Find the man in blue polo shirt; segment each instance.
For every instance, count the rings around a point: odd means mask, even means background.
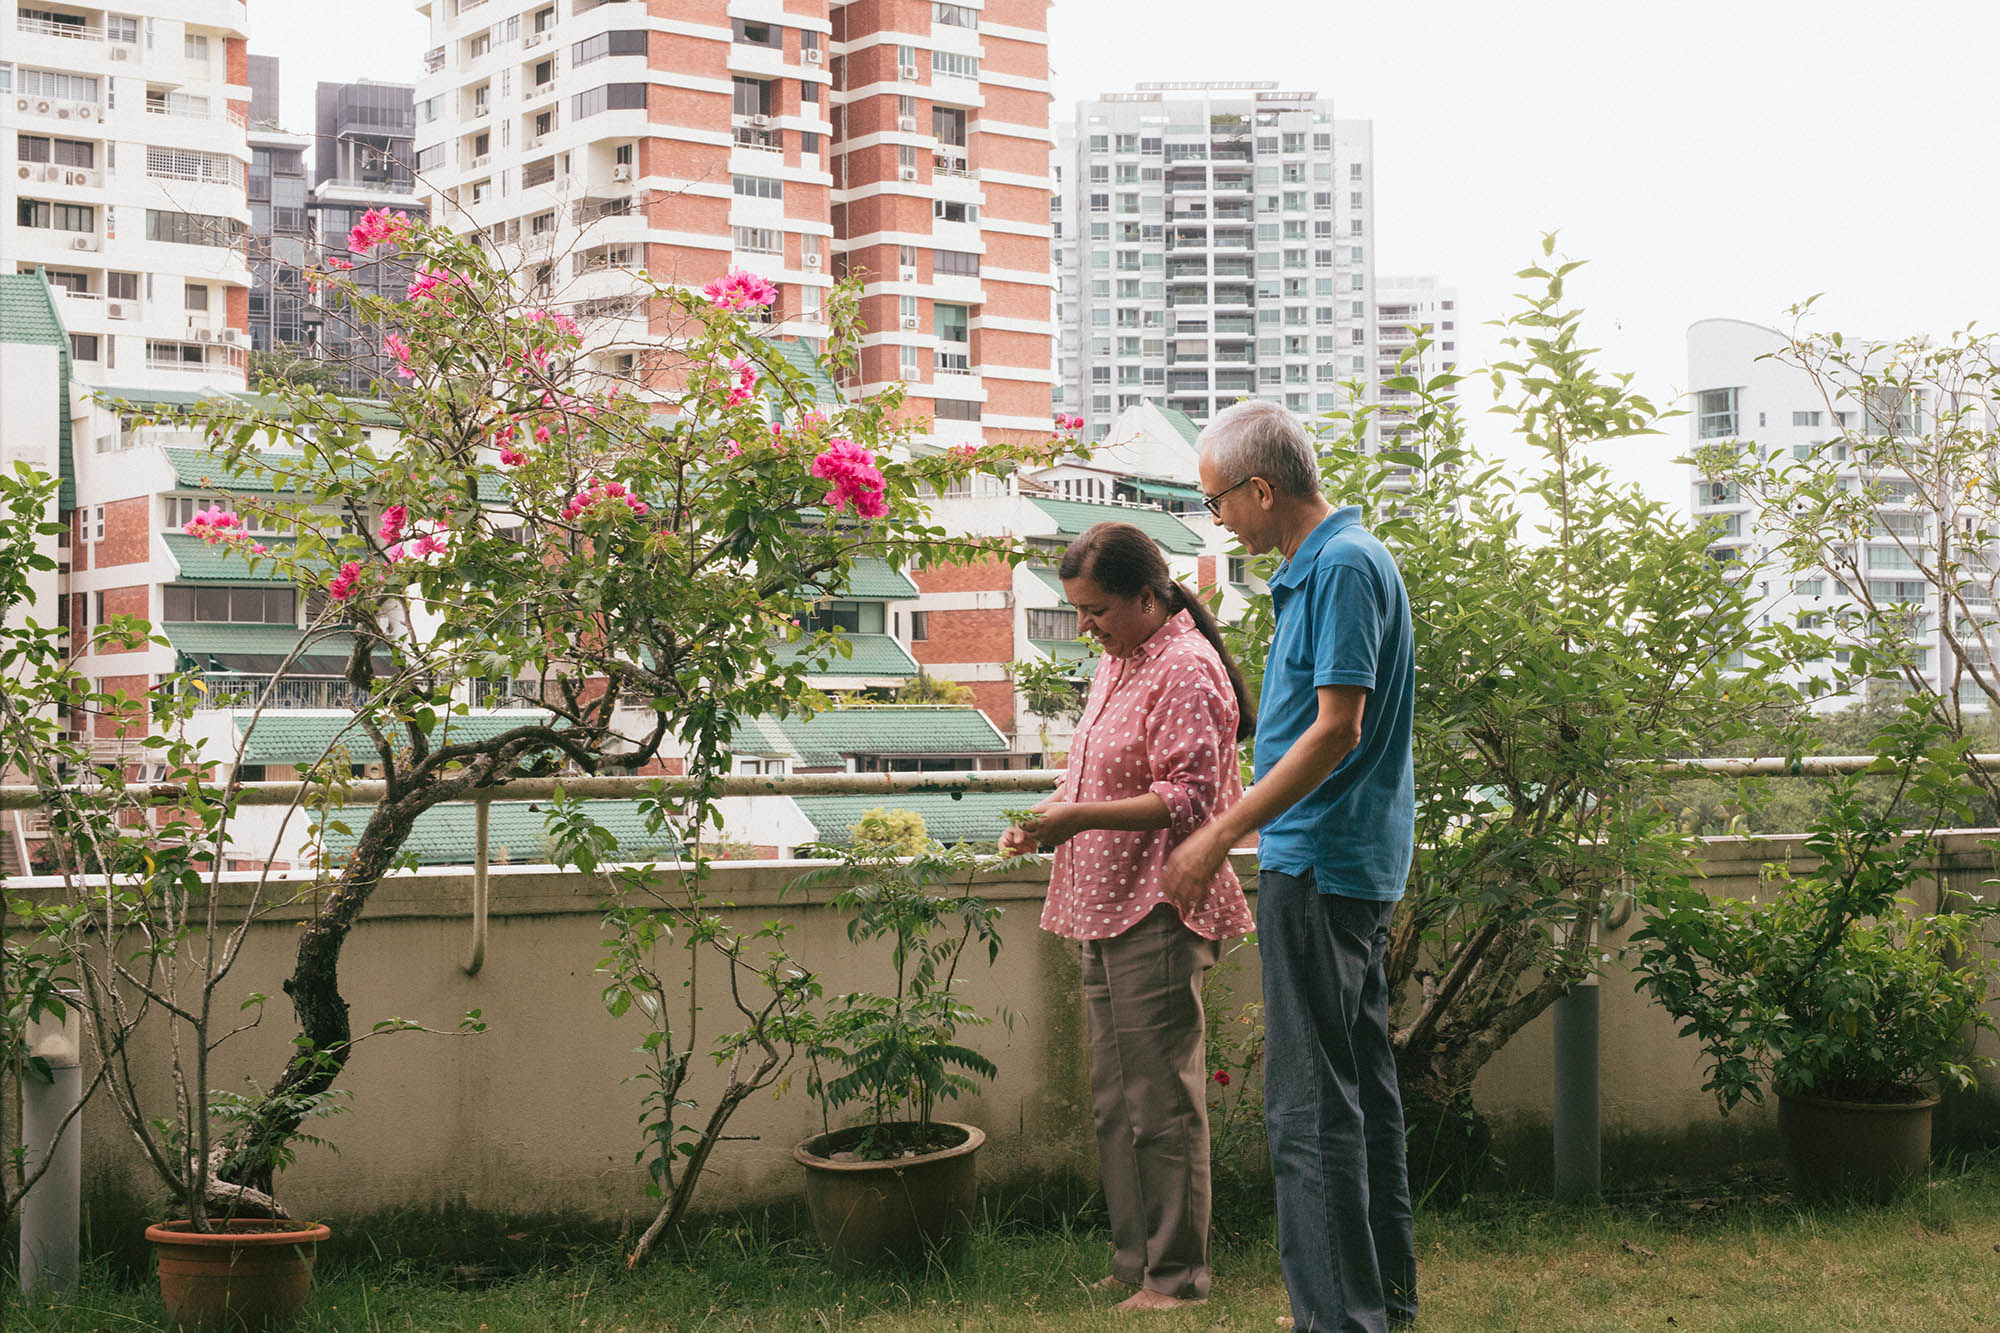
[[[1276,1184],[1280,1257],[1297,1329],[1385,1332],[1416,1319],[1415,1262],[1401,1103],[1389,1033],[1385,959],[1390,919],[1405,886],[1415,838],[1412,751],[1414,656],[1409,601],[1399,571],[1384,545],[1359,524],[1359,507],[1332,508],[1322,494],[1315,452],[1299,421],[1276,403],[1245,402],[1218,414],[1200,438],[1199,473],[1208,509],[1253,555],[1276,549],[1285,560],[1269,581],[1276,619],[1259,704],[1252,786],[1240,802],[1183,842],[1167,863],[1163,891],[1173,902],[1191,902],[1237,840],[1259,828],[1257,923],[1263,975],[1267,1128]]]

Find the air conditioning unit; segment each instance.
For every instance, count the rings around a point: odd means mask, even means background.
[[[906,282],[918,282],[918,269],[913,266],[907,266],[899,269],[899,281]]]
[[[125,320],[133,317],[132,313],[133,307],[132,303],[113,301],[108,301],[107,306],[108,318],[115,320]]]
[[[24,180],[31,179],[35,174],[34,170],[28,166],[24,165],[17,168],[17,173],[20,178]]]
[[[130,59],[130,49],[123,46],[113,46],[108,54],[112,61],[126,61]]]
[[[822,51],[819,47],[805,49],[802,54],[804,62],[808,64],[821,64],[823,57]]]
[[[905,330],[916,331],[919,327],[919,317],[915,316],[905,316],[901,318],[901,328]]]
[[[98,239],[92,235],[74,237],[72,241],[72,249],[80,251],[94,251],[98,249]]]
[[[191,330],[196,342],[201,343],[211,343],[215,341],[215,332],[209,328],[203,327]]]
[[[524,147],[531,150],[538,148],[545,142],[546,136],[541,135],[529,136],[525,141]]]
[[[72,186],[88,186],[95,183],[91,178],[92,173],[85,171],[67,171],[65,175],[65,183]]]
[[[57,108],[56,115],[61,119],[67,119],[71,117],[74,111],[72,106],[65,105]]]
[[[803,267],[807,269],[817,269],[821,266],[822,258],[818,252],[804,254],[802,258]]]
[[[899,167],[899,180],[906,182],[914,182],[918,180],[918,170],[913,166]]]
[[[90,120],[95,118],[97,114],[97,108],[92,104],[78,104],[74,109],[76,117],[83,120]]]
[[[917,129],[917,119],[913,116],[904,116],[898,118],[898,128],[900,132],[914,133]]]
[[[748,117],[748,123],[752,128],[761,129],[769,129],[772,123],[772,117],[765,114],[759,114]]]
[[[544,32],[532,31],[523,36],[523,49],[531,49],[543,43],[548,34]]]
[[[819,324],[823,322],[823,315],[821,310],[814,309],[801,312],[798,318],[801,323],[812,324]]]
[[[902,81],[913,82],[918,79],[918,68],[913,65],[904,65],[899,67],[899,76]]]
[[[245,343],[245,336],[242,331],[232,328],[226,328],[221,333],[221,341],[226,345],[234,347],[241,346]]]
[[[634,177],[634,168],[632,163],[619,163],[612,166],[611,179],[614,183],[630,183]]]

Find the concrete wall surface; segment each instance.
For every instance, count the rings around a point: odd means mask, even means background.
[[[340,1083],[353,1097],[345,1112],[308,1127],[339,1150],[305,1146],[279,1183],[280,1198],[298,1215],[337,1216],[387,1209],[465,1206],[504,1213],[575,1212],[610,1219],[651,1214],[638,1152],[642,1023],[633,1014],[614,1021],[602,1006],[602,880],[523,865],[493,868],[490,938],[477,976],[462,971],[471,946],[469,873],[426,871],[385,880],[345,948],[341,980],[357,1032],[394,1016],[449,1030],[466,1010],[480,1009],[488,1031],[469,1037],[396,1032],[361,1041]],[[1095,1175],[1075,946],[1037,928],[1046,871],[1016,866],[980,880],[981,891],[1004,906],[1002,955],[994,967],[969,952],[962,971],[967,999],[981,1012],[1009,1017],[965,1035],[1000,1066],[999,1078],[975,1097],[941,1107],[941,1118],[971,1120],[989,1133],[981,1170],[989,1178],[1064,1172]],[[1702,1080],[1695,1043],[1676,1037],[1674,1021],[1636,992],[1619,956],[1633,924],[1607,932],[1602,990],[1602,1097],[1607,1134],[1673,1139],[1757,1128],[1761,1112],[1739,1112],[1725,1124]],[[888,988],[887,950],[852,946],[825,890],[785,894],[804,862],[717,863],[709,889],[729,923],[747,931],[774,917],[791,922],[790,954],[823,976],[826,993]],[[269,913],[254,928],[219,1003],[227,1027],[248,993],[273,996],[263,1021],[223,1045],[211,1069],[210,1086],[247,1091],[246,1077],[268,1086],[280,1070],[294,1027],[281,987],[292,962],[296,919],[311,907],[308,883],[295,906]],[[782,1095],[762,1094],[743,1105],[729,1132],[754,1138],[721,1145],[698,1204],[710,1208],[797,1194],[800,1182],[791,1147],[821,1127],[798,1062]],[[1475,1087],[1479,1107],[1503,1126],[1545,1126],[1550,1114],[1552,1020],[1543,1014],[1491,1062]],[[1802,854],[1795,839],[1712,839],[1699,867],[1712,893],[1757,894],[1764,866]],[[698,1077],[691,1092],[706,1111],[721,1080],[706,1053],[732,1016],[724,968],[710,955],[696,969]],[[148,1173],[109,1105],[95,1101],[86,1117],[86,1173],[100,1182],[145,1181]],[[1951,887],[1977,893],[1994,875],[1993,853],[1971,834],[1949,844],[1942,865]],[[157,1031],[141,1043],[138,1056],[165,1093],[166,1055]],[[686,952],[669,942],[656,961],[671,981],[687,979]],[[1254,999],[1258,982],[1253,952],[1230,978],[1242,999]],[[2000,1119],[2000,1093],[1989,1081],[1979,1104]],[[1239,853],[1238,872],[1254,883],[1254,858]]]

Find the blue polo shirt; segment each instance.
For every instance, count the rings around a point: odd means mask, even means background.
[[[1323,520],[1270,579],[1276,630],[1269,648],[1255,738],[1254,775],[1259,782],[1318,716],[1318,686],[1355,684],[1369,689],[1360,742],[1319,786],[1261,828],[1258,855],[1262,867],[1299,876],[1312,869],[1319,891],[1372,900],[1398,900],[1404,892],[1415,840],[1412,742],[1415,672],[1411,616],[1407,592],[1393,559],[1382,543],[1359,524],[1360,507],[1348,505]]]

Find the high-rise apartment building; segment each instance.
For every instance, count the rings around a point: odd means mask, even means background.
[[[433,42],[417,92],[416,171],[440,221],[481,231],[521,265],[531,286],[586,320],[600,369],[642,371],[646,352],[668,332],[666,310],[632,303],[630,268],[663,282],[696,288],[735,264],[777,284],[770,334],[810,340],[825,333],[825,294],[839,275],[862,280],[861,313],[868,326],[855,390],[905,384],[912,416],[932,418],[935,443],[1041,436],[1051,416],[1046,0],[991,0],[979,5],[890,0],[842,5],[800,0],[647,0],[427,0]]]
[[[1402,432],[1409,405],[1418,396],[1407,390],[1389,387],[1383,382],[1401,373],[1402,360],[1421,339],[1430,343],[1415,367],[1424,377],[1454,372],[1458,366],[1461,319],[1457,289],[1443,285],[1437,276],[1379,276],[1375,296],[1376,400],[1379,405],[1375,437],[1383,442]]]
[[[0,272],[46,271],[54,284],[78,379],[84,383],[155,387],[242,386],[247,357],[249,273],[246,258],[249,81],[243,0],[146,0],[120,11],[51,1],[19,7],[5,22],[0,62],[0,147],[13,150],[0,180]]]
[[[1856,439],[1922,431],[1939,404],[1911,400],[1874,408],[1854,397],[1827,397],[1821,384],[1806,372],[1773,356],[1790,342],[1780,330],[1745,321],[1719,318],[1697,321],[1688,330],[1691,449],[1733,441],[1759,449],[1767,457],[1831,464],[1844,490],[1877,487],[1883,496],[1868,532],[1856,543],[1854,564],[1875,607],[1903,606],[1918,629],[1914,669],[1945,692],[1955,675],[1950,646],[1941,631],[1937,590],[1917,568],[1916,552],[1935,534],[1938,514],[1924,502],[1918,484],[1895,469],[1872,465]],[[1749,565],[1767,619],[1803,624],[1831,624],[1830,613],[1858,601],[1858,593],[1835,570],[1790,567],[1776,551],[1773,535],[1761,528],[1752,499],[1731,482],[1704,477],[1698,466],[1690,469],[1692,516],[1721,522],[1710,548],[1713,558]],[[1988,701],[1975,684],[1962,682],[1958,702],[1968,710],[1984,711]],[[1854,699],[1836,696],[1823,701],[1822,707],[1843,707]],[[1992,595],[1971,589],[1968,600],[1984,604]]]
[[[314,179],[308,203],[317,258],[346,252],[348,234],[370,208],[405,212],[422,219],[426,213],[414,175],[415,92],[413,85],[365,81],[343,84],[322,82],[316,86],[314,137]],[[344,309],[322,305],[312,310],[318,353],[346,391],[364,393],[390,372],[376,332],[360,327]],[[390,265],[362,265],[353,274],[363,288],[381,296],[401,297],[396,270]]]
[[[308,162],[312,141],[308,136],[283,129],[281,118],[281,71],[277,58],[252,55],[249,59],[252,91],[249,134],[251,157],[247,191],[250,204],[249,259],[252,281],[248,304],[250,342],[255,351],[302,347],[305,340],[307,299],[303,274],[308,263],[309,219],[306,207]]]
[[[1081,103],[1063,135],[1057,264],[1061,276],[1062,402],[1085,419],[1087,438],[1101,441],[1114,418],[1148,398],[1201,422],[1237,400],[1267,398],[1308,417],[1348,404],[1352,382],[1370,386],[1376,369],[1372,125],[1364,120],[1337,120],[1325,98],[1264,83],[1155,83]]]

